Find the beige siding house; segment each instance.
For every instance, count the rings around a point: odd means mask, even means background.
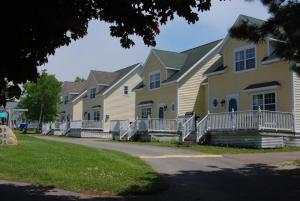
[[[64,121],[69,121],[74,119],[74,110],[72,101],[81,93],[84,88],[85,84],[84,82],[73,82],[65,81],[62,86],[61,97],[61,101],[59,107],[59,119],[61,122]]]
[[[141,80],[140,73],[142,68],[142,64],[135,64],[130,66],[113,72],[97,71],[91,71],[84,86],[84,90],[72,101],[74,110],[73,114],[74,120],[100,121],[102,130],[108,132],[110,129],[110,120],[133,120],[135,117],[135,94],[132,90]]]
[[[200,117],[205,115],[207,111],[205,103],[206,101],[206,89],[205,85],[202,85],[206,78],[203,74],[218,58],[217,54],[218,50],[222,43],[222,40],[218,40],[198,47],[181,52],[176,52],[152,49],[144,65],[142,77],[143,81],[136,86],[134,90],[136,94],[136,116],[143,118],[149,118],[147,117],[162,119],[175,119],[179,116],[194,112]]]

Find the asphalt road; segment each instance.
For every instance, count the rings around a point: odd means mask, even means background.
[[[279,170],[275,168],[273,162],[277,163],[288,160],[300,159],[300,153],[266,154],[236,155],[227,155],[223,156],[206,154],[187,150],[150,146],[138,145],[122,143],[99,142],[92,139],[41,137],[43,139],[74,143],[96,148],[101,149],[108,149],[120,151],[140,158],[146,161],[155,170],[162,175],[168,185],[168,190],[154,195],[120,198],[122,197],[106,198],[87,198],[91,201],[110,200],[132,200],[193,201],[254,201],[265,200],[280,201],[295,201],[300,199],[300,169],[294,169],[284,168]],[[87,200],[77,195],[71,196],[73,193],[61,193],[57,191],[57,195],[52,195],[48,196],[44,192],[42,197],[38,194],[27,199],[21,199],[30,201],[45,200],[65,201],[74,200]],[[18,193],[18,188],[14,183],[5,187],[0,183],[0,199],[2,194],[7,194],[12,187]],[[12,197],[6,201],[12,201],[21,200],[16,198]],[[27,192],[23,190],[22,193]],[[34,188],[34,186],[28,188]]]

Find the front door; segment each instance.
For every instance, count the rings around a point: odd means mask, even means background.
[[[239,110],[239,95],[237,94],[230,94],[232,95],[228,95],[227,98],[227,110],[228,112],[237,111]]]
[[[164,106],[160,105],[162,106],[159,106],[158,113],[158,118],[160,119],[164,119]]]

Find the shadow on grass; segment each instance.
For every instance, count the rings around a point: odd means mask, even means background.
[[[22,200],[31,201],[69,201],[73,200],[86,201],[99,201],[136,200],[151,201],[155,200],[170,201],[218,201],[254,201],[266,200],[279,201],[298,201],[300,197],[300,169],[296,169],[276,170],[273,166],[258,164],[253,164],[235,169],[221,168],[217,166],[207,166],[204,171],[183,171],[176,174],[168,175],[162,175],[168,184],[168,190],[151,195],[145,195],[118,197],[82,198],[72,195],[48,195],[53,188],[49,187],[30,186],[21,186],[9,184],[0,184],[0,190],[1,200],[10,201],[18,201]],[[138,194],[148,189],[139,189],[140,187],[133,185],[120,194],[124,195],[133,194]],[[155,186],[157,181],[153,180],[152,183]],[[151,184],[148,188],[155,189]],[[152,178],[151,176],[144,179]]]

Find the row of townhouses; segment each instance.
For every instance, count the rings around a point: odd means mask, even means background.
[[[132,65],[114,72],[91,71],[86,81],[81,83],[71,82],[64,82],[62,92],[63,101],[60,106],[60,121],[93,120],[102,122],[101,126],[106,133],[112,129],[112,122],[119,121],[133,122],[137,119],[170,120],[178,121],[178,118],[189,115],[198,120],[196,128],[185,128],[182,140],[190,134],[189,130],[196,129],[198,139],[210,129],[225,131],[232,128],[239,129],[255,130],[257,126],[266,130],[296,133],[300,133],[300,77],[290,69],[291,63],[278,58],[273,54],[274,44],[280,42],[271,36],[267,38],[264,43],[255,44],[245,41],[236,40],[228,34],[224,39],[218,40],[181,52],[168,51],[156,49],[151,50],[145,62]],[[249,23],[261,24],[263,21],[248,16],[240,15],[236,21],[235,25],[246,19]],[[188,124],[188,117],[183,121],[183,125]],[[237,115],[233,120],[233,114]]]

